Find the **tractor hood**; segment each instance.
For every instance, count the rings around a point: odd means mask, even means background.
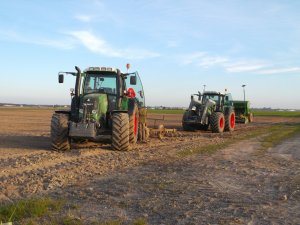
[[[108,103],[107,94],[103,94],[95,93],[94,94],[90,94],[84,95],[81,99],[80,103],[79,116],[80,121],[84,121],[99,122],[100,118],[106,114],[108,107]]]

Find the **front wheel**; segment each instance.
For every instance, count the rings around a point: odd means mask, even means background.
[[[129,137],[129,117],[127,113],[114,113],[112,116],[112,147],[114,150],[123,151],[128,151],[130,146]]]
[[[58,151],[66,151],[70,149],[70,142],[68,126],[69,116],[68,114],[54,113],[51,120],[51,141],[52,149]]]
[[[210,117],[210,122],[211,128],[213,133],[222,133],[224,130],[225,125],[225,121],[224,114],[220,112],[214,112]]]

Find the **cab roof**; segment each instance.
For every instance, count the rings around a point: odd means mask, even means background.
[[[117,73],[118,68],[117,70],[117,68],[107,67],[89,67],[85,69],[84,72],[89,72],[98,71],[113,72]]]
[[[220,92],[212,91],[206,91],[202,94],[205,95],[220,95],[224,96],[225,94]]]

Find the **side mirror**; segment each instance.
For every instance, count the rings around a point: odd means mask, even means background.
[[[59,74],[58,77],[59,84],[60,83],[64,83],[64,75],[63,74]]]
[[[132,85],[136,85],[137,81],[137,80],[136,76],[131,76],[130,79],[130,84]]]

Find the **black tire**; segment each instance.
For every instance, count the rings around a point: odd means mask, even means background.
[[[225,119],[225,131],[230,131],[230,132],[234,131],[235,127],[235,114],[233,110],[231,110],[226,114]]]
[[[136,103],[133,107],[133,109],[129,111],[129,140],[130,144],[136,144],[136,143],[138,139],[138,132],[139,126],[138,128],[139,122],[139,111],[137,106]]]
[[[194,131],[195,129],[190,125],[185,122],[186,121],[188,120],[189,116],[189,111],[186,111],[183,116],[182,121],[182,127],[184,131]]]
[[[210,117],[210,122],[211,128],[213,133],[222,133],[224,131],[225,125],[225,121],[224,114],[220,112],[213,112],[211,116]]]
[[[130,147],[129,138],[129,117],[127,113],[114,113],[112,117],[112,147],[114,150],[123,151],[128,151]]]
[[[207,131],[209,129],[209,125],[199,125],[198,128],[200,130]]]
[[[69,115],[65,114],[58,113],[54,113],[51,120],[51,141],[52,149],[58,151],[65,151],[70,150],[70,144],[69,131],[68,127]]]

